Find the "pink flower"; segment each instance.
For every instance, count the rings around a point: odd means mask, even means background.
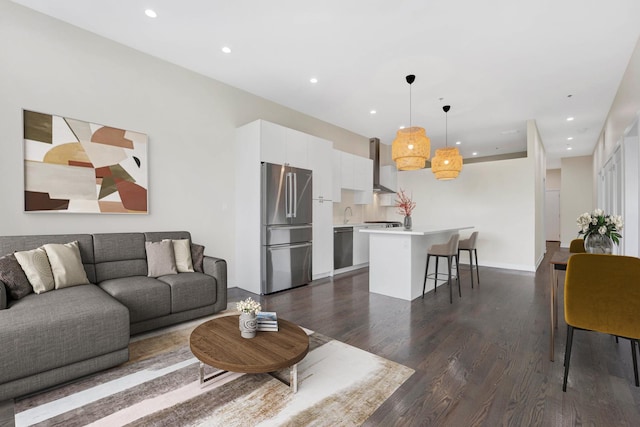
[[[406,216],[410,216],[412,212],[416,205],[416,203],[412,201],[410,197],[405,194],[404,190],[400,189],[400,190],[397,194],[398,198],[395,205],[398,209],[398,213]]]

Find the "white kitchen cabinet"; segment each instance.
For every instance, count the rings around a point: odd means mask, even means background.
[[[310,169],[308,151],[310,135],[276,124],[262,120],[260,120],[260,160],[264,162],[279,164],[286,164],[299,168]]]
[[[397,194],[395,193],[385,193],[379,195],[379,205],[382,206],[395,206],[396,204]]]
[[[333,201],[315,199],[313,202],[313,228],[312,275],[314,280],[331,275],[333,270]]]
[[[354,167],[357,156],[349,153],[344,152],[340,152],[341,158],[340,170],[341,172],[341,185],[343,189],[349,189],[353,190],[355,183],[354,179],[355,179]]]
[[[367,228],[367,226],[353,226],[353,265],[356,266],[369,262],[369,235],[365,233],[361,233],[359,230]]]
[[[286,163],[295,167],[307,169],[312,169],[309,159],[309,147],[312,136],[299,131],[287,128],[285,133],[286,157]]]
[[[353,175],[354,173],[353,188],[355,190],[362,191],[373,190],[373,160],[366,158],[357,156],[353,156]]]
[[[333,202],[341,202],[341,190],[345,189],[354,191],[354,204],[370,204],[373,200],[373,160],[337,150],[333,150]]]
[[[331,142],[314,136],[309,136],[308,155],[311,170],[313,171],[312,189],[313,199],[328,200],[333,200],[333,174],[332,157],[333,151]]]
[[[341,152],[337,150],[332,150],[332,170],[333,174],[332,191],[332,199],[335,204],[341,202],[341,192],[342,188],[341,173]]]
[[[354,204],[369,204],[373,202],[373,160],[356,156],[354,163],[354,190],[356,190],[354,194]]]

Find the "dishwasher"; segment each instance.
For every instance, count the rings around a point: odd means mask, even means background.
[[[353,227],[334,227],[334,269],[336,270],[347,267],[351,267],[353,264]]]

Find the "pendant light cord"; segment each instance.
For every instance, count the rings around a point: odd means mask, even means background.
[[[410,89],[410,124],[409,128],[411,129],[412,125],[412,85],[413,84],[409,83]]]

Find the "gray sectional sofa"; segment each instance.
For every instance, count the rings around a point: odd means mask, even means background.
[[[61,235],[0,236],[0,255],[37,248],[47,243],[64,243],[78,241],[82,263],[91,284],[74,286],[37,294],[30,294],[18,300],[11,300],[6,286],[0,280],[0,402],[50,387],[126,362],[130,335],[212,314],[225,309],[227,305],[227,267],[224,259],[204,256],[201,272],[188,272],[163,276],[156,278],[148,277],[145,242],[166,239],[191,239],[189,232],[149,232],[144,233],[69,234]]]

